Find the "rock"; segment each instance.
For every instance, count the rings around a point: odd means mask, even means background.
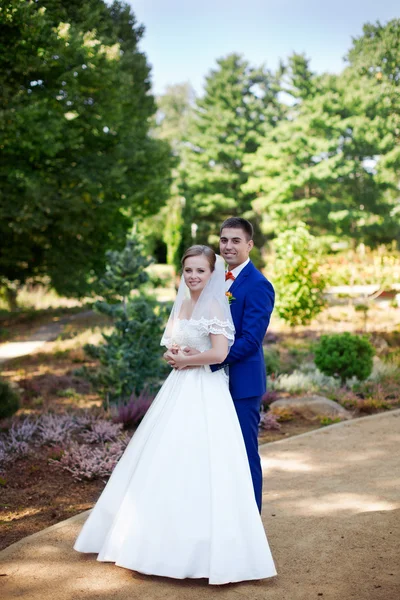
[[[318,395],[310,395],[297,398],[289,398],[276,400],[270,404],[270,409],[272,412],[275,408],[284,409],[282,408],[294,410],[306,418],[318,416],[324,416],[333,418],[338,417],[345,419],[351,418],[352,414],[335,401],[329,399]]]
[[[370,340],[376,351],[378,355],[380,354],[384,354],[388,353],[389,345],[386,340],[382,337],[377,335],[373,335]]]
[[[278,342],[279,339],[277,335],[269,331],[268,330],[264,338],[264,341],[269,344],[273,344],[277,342]]]

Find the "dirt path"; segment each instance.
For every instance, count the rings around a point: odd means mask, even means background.
[[[400,410],[346,422],[261,447],[264,471],[264,498],[263,519],[278,570],[278,577],[271,580],[210,588],[205,581],[178,581],[142,575],[95,560],[95,555],[82,555],[73,551],[72,544],[85,518],[85,513],[18,542],[0,553],[0,596],[5,599],[24,597],[28,600],[125,600],[169,600],[197,600],[217,596],[221,598],[249,598],[256,600],[398,600],[400,596],[399,546],[400,524],[400,475],[398,455],[400,444]]]
[[[55,322],[51,322],[41,326],[35,330],[30,334],[28,339],[26,340],[14,342],[7,342],[0,345],[0,364],[5,362],[11,359],[30,354],[41,348],[46,342],[55,340],[62,331],[64,326],[68,323],[80,318],[86,318],[94,312],[92,311],[86,311],[72,315],[60,318]]]

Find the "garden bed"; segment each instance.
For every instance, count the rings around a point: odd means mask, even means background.
[[[69,472],[62,469],[56,464],[49,463],[49,456],[53,455],[49,446],[36,449],[35,454],[15,460],[6,468],[0,479],[0,550],[21,539],[91,508],[99,496],[105,484],[105,480],[99,479],[88,481],[76,481]],[[320,425],[303,420],[282,423],[280,431],[261,431],[259,441],[264,443],[283,439],[318,428]]]
[[[0,550],[21,539],[26,536],[30,535],[90,508],[97,499],[104,486],[104,482],[100,480],[78,482],[73,480],[70,474],[49,463],[48,458],[48,448],[37,450],[34,456],[18,459],[7,468],[2,476],[2,484],[0,488]]]
[[[99,343],[102,332],[109,328],[109,322],[94,314],[65,325],[59,339],[45,344],[42,352],[12,360],[2,366],[2,377],[19,385],[22,391],[22,405],[16,417],[39,417],[50,411],[54,414],[79,414],[83,411],[100,417],[104,415],[101,398],[82,377],[76,375],[76,369],[84,365],[90,368],[96,367],[96,362],[86,356],[82,348],[85,343]],[[49,445],[39,445],[32,454],[18,458],[8,463],[1,474],[0,487],[0,550],[22,538],[90,508],[98,498],[105,484],[106,477],[90,480],[76,481],[70,472],[49,461],[53,451]],[[297,396],[311,391],[309,386],[318,386],[321,381],[303,367],[312,361],[312,345],[321,334],[344,329],[353,331],[361,327],[362,322],[352,310],[334,307],[328,310],[308,328],[298,328],[294,331],[280,325],[273,320],[266,349],[267,360],[274,371],[270,378],[270,390],[281,398]],[[373,382],[362,390],[372,398],[360,399],[359,393],[340,388],[331,390],[329,397],[343,404],[356,416],[395,407],[396,394],[400,402],[400,382],[396,372],[385,379]],[[381,361],[389,360],[399,363],[400,353],[399,311],[387,310],[374,312],[369,323],[374,324],[375,332],[370,335]],[[259,439],[260,444],[276,441],[317,429],[328,422],[320,419],[308,420],[297,414],[287,415],[279,420],[280,429],[260,430]],[[39,321],[18,322],[18,337],[22,339],[29,334],[33,322],[42,324],[41,315]],[[293,386],[289,392],[282,389],[282,381]],[[5,432],[11,421],[4,420],[0,425]],[[291,379],[282,380],[282,375]]]

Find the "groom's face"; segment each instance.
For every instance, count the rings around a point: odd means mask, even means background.
[[[239,228],[224,228],[221,233],[220,240],[220,253],[224,258],[230,269],[234,268],[246,261],[249,256],[249,253],[254,244],[252,240],[248,240],[245,232]]]

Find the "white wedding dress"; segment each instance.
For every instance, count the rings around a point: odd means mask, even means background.
[[[252,481],[242,434],[228,386],[228,379],[222,368],[213,374],[208,366],[171,372],[131,440],[74,544],[75,551],[98,553],[97,560],[113,562],[119,566],[147,574],[179,578],[208,578],[211,585],[273,577],[276,571],[254,496]],[[204,352],[211,347],[209,334],[196,322],[180,319],[174,327],[174,342],[180,346],[190,346]]]

